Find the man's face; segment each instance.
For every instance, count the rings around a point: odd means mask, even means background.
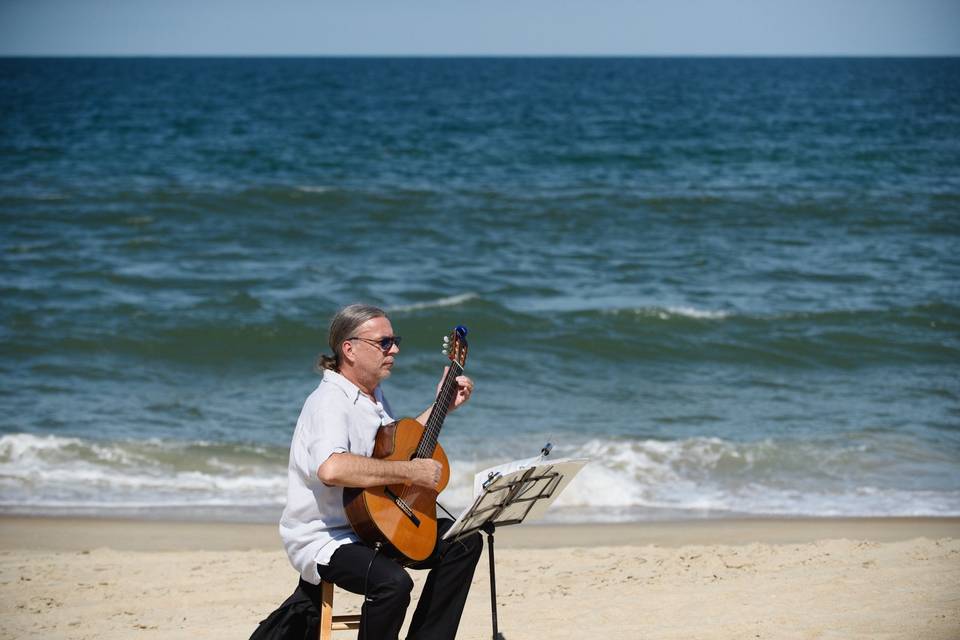
[[[399,345],[393,344],[386,353],[377,343],[382,339],[394,336],[393,329],[389,319],[385,317],[377,317],[369,320],[358,327],[354,332],[354,336],[361,339],[350,341],[353,356],[359,373],[368,380],[378,383],[390,375],[395,356],[399,351]]]

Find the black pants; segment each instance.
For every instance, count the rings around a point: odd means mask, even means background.
[[[380,553],[370,565],[375,552],[366,545],[355,543],[342,546],[335,551],[328,565],[318,567],[321,578],[349,591],[360,594],[364,593],[365,574],[370,567],[366,588],[367,598],[364,607],[358,639],[363,640],[393,640],[397,638],[409,603],[413,582],[406,570],[397,563]],[[438,520],[438,542],[431,556],[409,567],[430,570],[409,628],[408,640],[454,640],[476,566],[482,551],[481,534],[476,533],[454,542],[439,540],[452,524],[451,519]]]

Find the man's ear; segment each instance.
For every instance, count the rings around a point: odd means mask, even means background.
[[[355,363],[355,354],[353,354],[353,341],[344,341],[341,346],[341,352],[345,361],[351,364]]]

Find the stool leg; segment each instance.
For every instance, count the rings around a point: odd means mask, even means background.
[[[333,602],[333,591],[334,587],[333,583],[323,581],[321,584],[321,605],[321,610],[320,623],[318,635],[318,640],[332,640]]]

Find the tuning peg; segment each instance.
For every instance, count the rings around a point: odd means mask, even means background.
[[[449,343],[449,336],[444,336],[443,339],[443,343],[445,344]]]
[[[448,350],[445,348],[440,351],[445,355],[448,355]]]

